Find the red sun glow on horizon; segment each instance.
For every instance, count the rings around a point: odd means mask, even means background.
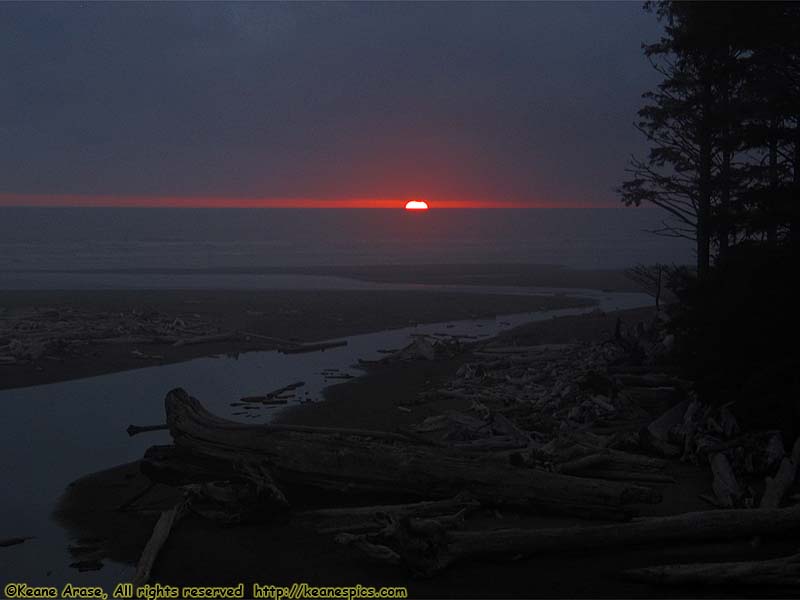
[[[415,211],[422,210],[428,210],[429,208],[427,202],[423,200],[410,200],[405,205],[405,210]]]
[[[301,197],[187,196],[108,194],[13,193],[0,191],[0,207],[75,207],[148,208],[266,208],[319,209],[394,209],[403,208],[410,211],[424,211],[433,206],[437,212],[441,209],[526,209],[549,208],[619,208],[618,204],[601,204],[575,201],[515,200],[468,198],[436,198],[432,204],[425,200],[407,200],[401,197],[343,197],[319,198]]]

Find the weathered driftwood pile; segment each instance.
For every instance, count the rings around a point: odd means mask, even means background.
[[[404,565],[416,573],[429,575],[459,561],[480,557],[509,558],[554,551],[784,535],[800,530],[800,505],[783,506],[796,479],[800,441],[786,457],[774,433],[741,434],[729,407],[702,406],[691,393],[691,385],[658,361],[668,343],[644,329],[602,345],[512,346],[497,341],[473,347],[470,357],[450,382],[422,393],[418,403],[446,397],[464,400],[465,409],[432,416],[407,429],[390,432],[234,423],[211,414],[180,388],[166,395],[166,416],[174,444],[149,448],[141,467],[152,480],[183,487],[191,511],[227,523],[259,522],[290,509],[295,486],[355,496],[406,499],[406,503],[294,512],[292,516],[381,562]],[[631,520],[637,504],[660,502],[659,486],[673,482],[665,470],[670,460],[706,461],[713,473],[714,502],[720,506],[757,508],[707,511]],[[732,565],[728,576],[725,565],[668,565],[626,573],[631,577],[661,583],[699,582],[800,583],[797,556],[784,559]],[[474,510],[500,507],[575,515],[605,523],[552,529],[472,529],[468,517]],[[430,359],[434,343],[419,337],[412,345],[393,354],[391,360]],[[756,476],[769,475],[763,494],[742,484],[743,472]],[[439,352],[452,352],[456,345],[451,340],[440,345]]]
[[[365,494],[422,498],[449,498],[465,490],[485,504],[525,506],[582,515],[593,511],[604,516],[622,518],[630,514],[625,506],[638,502],[657,502],[660,496],[647,487],[622,483],[585,479],[537,469],[518,468],[505,457],[450,449],[403,433],[277,425],[246,425],[222,419],[206,411],[198,401],[180,389],[168,393],[166,400],[167,423],[175,445],[150,447],[143,460],[142,469],[151,479],[179,485],[213,481],[233,481],[249,485],[259,494],[266,493],[271,498],[285,498],[280,485],[297,485],[348,494]]]
[[[177,315],[153,311],[134,310],[122,312],[84,311],[69,306],[50,309],[40,308],[0,315],[0,365],[12,365],[34,363],[49,359],[56,360],[71,356],[87,356],[97,351],[97,346],[112,345],[151,346],[156,345],[177,347],[198,344],[229,341],[247,341],[257,346],[276,348],[285,353],[309,352],[345,345],[345,341],[303,343],[247,332],[222,330],[219,325],[204,319],[201,315],[184,313]],[[164,357],[134,348],[131,352],[133,357],[145,359],[159,359]]]
[[[359,359],[361,365],[386,365],[421,360],[433,360],[453,357],[463,353],[468,346],[464,343],[465,336],[454,336],[443,334],[417,334],[412,336],[414,341],[399,350],[386,350],[382,352],[388,355],[378,360],[371,360]]]
[[[795,480],[800,451],[800,441],[787,456],[780,431],[742,432],[730,406],[699,402],[691,390],[691,382],[682,379],[671,366],[658,363],[669,343],[651,329],[642,326],[605,344],[546,345],[523,347],[494,342],[481,346],[447,384],[421,394],[418,403],[442,397],[468,401],[471,410],[430,417],[411,429],[434,436],[429,439],[454,447],[490,450],[526,449],[511,457],[526,464],[591,477],[667,483],[671,478],[658,472],[666,464],[655,457],[708,465],[713,475],[713,496],[702,496],[719,508],[765,506],[777,507]]]
[[[376,561],[409,566],[416,573],[429,575],[460,561],[482,557],[510,559],[557,551],[604,550],[641,545],[662,545],[669,542],[698,542],[710,540],[726,540],[759,535],[784,535],[800,530],[800,506],[781,509],[756,509],[748,511],[704,511],[657,518],[642,519],[627,523],[532,529],[459,530],[463,522],[464,509],[455,515],[441,518],[401,517],[387,516],[387,526],[375,533],[340,533],[337,538],[343,543],[353,545]],[[800,569],[795,556],[785,559],[788,567],[782,571],[753,563],[739,571],[739,577],[729,577],[728,583],[769,583],[783,585],[800,583]],[[681,576],[702,571],[701,565],[673,565],[633,571],[630,576],[662,583],[680,583]],[[711,580],[695,579],[701,583],[719,583],[718,573]],[[671,570],[672,580],[659,575]]]
[[[92,312],[69,307],[48,309],[37,308],[0,317],[0,362],[7,364],[34,362],[44,358],[60,358],[65,356],[88,355],[92,346],[104,344],[164,344],[181,345],[229,338],[232,334],[219,332],[216,327],[196,314],[167,315],[156,311]]]
[[[680,456],[681,460],[709,466],[713,476],[712,495],[701,495],[703,499],[720,508],[778,507],[795,481],[800,457],[800,438],[788,454],[780,431],[754,431],[743,433],[729,405],[714,407],[694,399],[679,403],[648,428],[649,435],[660,440],[662,451],[671,456]]]

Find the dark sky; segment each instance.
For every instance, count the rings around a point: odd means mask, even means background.
[[[242,4],[178,3],[0,4],[0,195],[44,194],[314,198],[409,197],[568,204],[614,205],[628,154],[641,151],[644,143],[631,125],[643,91],[658,81],[640,50],[641,41],[656,39],[660,26],[637,2],[625,3],[355,3]]]

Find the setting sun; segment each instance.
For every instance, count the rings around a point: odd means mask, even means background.
[[[405,210],[428,210],[428,206],[427,202],[423,201],[417,201],[413,200],[409,201],[405,204]]]

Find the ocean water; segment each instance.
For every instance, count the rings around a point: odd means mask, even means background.
[[[0,275],[6,277],[45,270],[102,271],[154,269],[247,269],[336,265],[496,263],[523,263],[561,265],[578,268],[624,268],[639,263],[691,263],[693,250],[688,242],[654,235],[647,231],[659,226],[664,214],[652,209],[557,209],[431,210],[423,213],[398,210],[338,209],[194,209],[74,208],[0,208]],[[28,275],[25,281],[35,281],[36,275]]]

